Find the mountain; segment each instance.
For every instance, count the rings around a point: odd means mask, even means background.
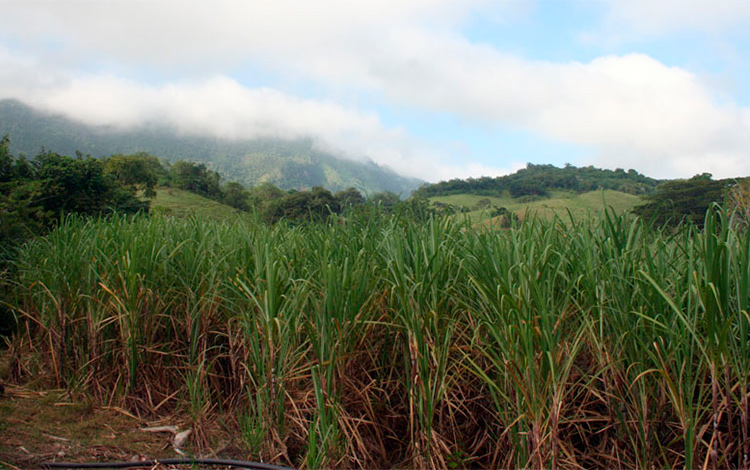
[[[105,126],[89,126],[63,116],[42,112],[16,100],[0,100],[0,135],[10,135],[12,154],[34,156],[43,148],[65,155],[74,155],[77,151],[97,157],[145,152],[174,162],[181,159],[203,163],[229,180],[237,181],[246,186],[253,186],[263,182],[269,182],[284,189],[302,189],[321,186],[333,191],[354,187],[366,194],[388,190],[406,197],[421,184],[421,180],[402,176],[368,159],[361,161],[343,159],[320,149],[309,139],[285,140],[273,138],[234,140],[183,134],[165,126],[142,126],[127,130],[123,130]]]

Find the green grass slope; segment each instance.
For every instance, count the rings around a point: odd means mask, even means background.
[[[610,207],[619,213],[629,211],[637,205],[643,203],[642,197],[613,190],[598,190],[578,194],[570,191],[553,191],[551,197],[543,199],[525,202],[521,199],[515,199],[508,195],[501,197],[484,196],[471,194],[460,194],[445,196],[438,196],[429,198],[431,202],[435,202],[468,208],[470,211],[467,215],[474,221],[479,221],[487,217],[487,210],[475,208],[481,199],[489,199],[492,207],[504,207],[518,215],[522,219],[533,213],[542,218],[549,219],[556,215],[566,217],[569,210],[575,217],[581,217]]]
[[[216,219],[224,219],[236,217],[242,213],[235,209],[226,205],[203,197],[194,193],[188,191],[172,188],[160,188],[151,203],[151,213],[184,217],[194,215]]]

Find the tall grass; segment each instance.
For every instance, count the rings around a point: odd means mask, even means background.
[[[395,327],[400,330],[404,386],[407,396],[409,432],[409,440],[413,457],[419,466],[445,467],[445,462],[441,457],[443,444],[440,436],[434,428],[435,417],[445,392],[449,353],[453,338],[455,302],[451,296],[457,278],[461,273],[461,266],[455,258],[457,246],[452,237],[457,235],[456,227],[447,223],[430,220],[424,228],[390,232],[382,249],[385,264],[388,269],[386,278],[391,288],[391,306]]]
[[[571,375],[582,343],[585,321],[572,301],[576,278],[569,275],[571,259],[565,255],[566,243],[558,238],[564,232],[533,221],[504,237],[489,232],[479,238],[479,249],[469,258],[471,286],[475,294],[469,297],[468,309],[476,313],[481,326],[474,341],[491,367],[473,362],[475,372],[483,378],[492,392],[496,410],[501,419],[502,433],[508,436],[514,451],[502,464],[516,467],[557,468],[562,450],[559,432],[571,391]]]
[[[638,220],[608,212],[591,218],[528,219],[510,230],[498,230],[443,218],[418,223],[402,216],[369,214],[366,219],[336,219],[326,225],[269,227],[252,218],[225,222],[195,218],[67,219],[56,232],[27,244],[18,255],[17,308],[25,322],[14,339],[15,367],[24,377],[90,394],[103,404],[118,404],[140,414],[184,413],[192,420],[199,446],[209,446],[212,417],[219,416],[243,438],[249,457],[308,468],[425,467],[541,468],[620,467],[748,468],[750,448],[750,313],[750,235],[736,229],[729,215],[713,207],[703,230],[685,226],[673,232],[656,230]]]

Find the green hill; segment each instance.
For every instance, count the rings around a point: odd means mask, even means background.
[[[62,116],[43,113],[15,100],[1,100],[0,105],[0,136],[8,134],[11,140],[11,153],[35,156],[42,147],[64,155],[75,155],[76,151],[96,157],[146,152],[172,162],[182,159],[205,164],[229,180],[237,181],[246,186],[254,186],[263,182],[269,182],[283,189],[308,189],[314,186],[322,186],[332,191],[354,187],[367,194],[383,191],[391,191],[406,197],[423,181],[402,176],[365,158],[358,161],[340,158],[322,150],[310,139],[287,140],[277,139],[232,140],[184,134],[168,127],[145,126],[127,130],[104,127],[88,126]]]
[[[467,213],[471,219],[477,221],[500,216],[502,207],[522,219],[531,213],[544,218],[550,218],[556,215],[565,216],[570,212],[575,218],[598,212],[605,208],[611,208],[618,212],[630,211],[644,202],[643,197],[653,194],[663,182],[645,176],[631,169],[627,171],[621,169],[611,170],[588,167],[577,167],[570,165],[560,168],[550,165],[529,165],[513,174],[494,178],[488,177],[451,180],[429,185],[423,185],[416,191],[415,196],[429,199],[434,207],[450,212]]]
[[[487,196],[499,196],[507,194],[515,198],[529,197],[549,197],[551,192],[558,190],[570,191],[580,193],[601,189],[608,189],[636,195],[652,194],[661,182],[643,175],[632,169],[626,171],[622,169],[611,170],[592,167],[578,167],[569,164],[561,169],[549,164],[537,165],[528,163],[526,167],[512,174],[494,178],[488,177],[449,180],[420,187],[416,194],[425,197],[445,196],[453,194],[471,194]]]
[[[151,213],[169,215],[180,217],[195,215],[217,219],[224,219],[236,217],[242,213],[234,208],[201,196],[191,192],[174,188],[160,188],[156,190],[156,196],[151,203]]]
[[[513,198],[508,195],[502,196],[487,196],[472,194],[458,194],[443,196],[437,196],[429,198],[432,204],[438,206],[452,206],[463,210],[472,220],[477,222],[491,217],[492,209],[504,207],[522,219],[531,214],[547,219],[557,215],[566,218],[569,210],[574,217],[582,217],[610,207],[619,213],[632,210],[636,206],[644,202],[643,197],[614,190],[601,190],[578,193],[571,191],[556,190],[551,192],[550,197],[533,200],[527,200],[523,198]]]

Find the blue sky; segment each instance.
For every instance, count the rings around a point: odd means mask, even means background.
[[[154,123],[168,123],[183,131],[235,139],[269,136],[308,137],[345,158],[370,158],[399,172],[433,181],[457,177],[497,175],[514,171],[529,162],[632,168],[654,177],[673,178],[708,172],[720,177],[750,175],[750,2],[743,0],[323,0],[316,1],[194,0],[5,0],[0,21],[0,98],[12,98],[86,122],[124,127]]]

